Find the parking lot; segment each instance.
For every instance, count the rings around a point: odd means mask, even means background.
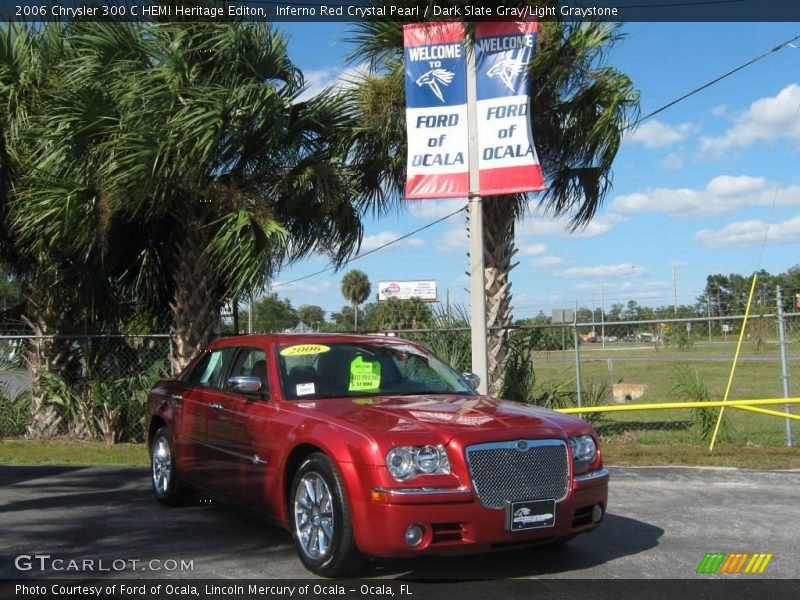
[[[56,576],[207,578],[309,578],[295,554],[289,534],[235,508],[199,500],[191,506],[174,509],[164,508],[151,499],[147,469],[118,467],[63,467],[1,466],[0,479],[0,578]],[[532,578],[688,578],[725,576],[696,575],[695,571],[706,552],[767,552],[775,554],[764,575],[773,578],[795,578],[798,574],[796,550],[800,539],[800,511],[797,500],[800,471],[760,472],[725,469],[661,467],[655,468],[612,468],[609,514],[602,528],[557,549],[538,548],[459,558],[430,558],[370,563],[364,577],[429,579]],[[58,559],[92,560],[110,569],[113,560],[138,561],[135,568],[88,573],[53,570],[48,561]],[[29,570],[20,570],[14,565],[19,555],[50,555],[50,559],[33,561]],[[180,570],[181,561],[191,563],[191,569]]]

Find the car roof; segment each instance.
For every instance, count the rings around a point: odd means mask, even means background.
[[[392,343],[397,342],[408,343],[406,339],[389,336],[377,335],[345,334],[333,333],[303,333],[301,334],[256,334],[232,336],[218,339],[209,344],[209,348],[272,344],[309,344],[357,342],[362,343],[374,343],[378,341],[382,343]]]

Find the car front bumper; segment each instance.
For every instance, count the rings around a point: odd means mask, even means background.
[[[489,509],[482,506],[471,488],[396,488],[378,487],[370,489],[370,500],[363,505],[363,510],[354,511],[354,521],[358,546],[366,554],[379,557],[396,558],[423,555],[453,555],[485,552],[522,546],[558,542],[595,528],[601,523],[606,511],[609,475],[605,467],[593,472],[573,477],[568,495],[557,504],[554,526],[511,532],[505,528],[505,511]],[[412,525],[420,525],[424,532],[420,543],[414,548],[405,543],[405,531]]]

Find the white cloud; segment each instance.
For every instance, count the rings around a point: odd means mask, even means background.
[[[565,262],[563,258],[556,256],[552,255],[548,255],[534,260],[531,264],[536,268],[545,269],[554,267],[559,266]]]
[[[616,265],[602,265],[591,267],[577,267],[555,272],[554,275],[565,278],[601,278],[606,279],[622,277],[635,277],[645,275],[647,271],[643,268],[629,263],[621,263]]]
[[[695,132],[697,128],[694,124],[687,122],[681,123],[677,125],[668,125],[656,120],[651,120],[640,126],[627,138],[630,142],[641,144],[647,148],[659,148],[673,145],[684,140],[690,135]]]
[[[671,289],[671,284],[663,281],[651,281],[647,282],[616,282],[613,287],[609,286],[605,286],[605,302],[607,309],[611,303],[625,301],[631,299],[639,299],[672,298]],[[570,290],[576,292],[590,292],[595,296],[595,300],[599,301],[601,291],[598,283],[582,283],[570,286]]]
[[[698,218],[719,215],[749,206],[772,206],[773,200],[780,207],[800,205],[800,186],[796,185],[781,188],[761,177],[723,175],[711,179],[704,189],[679,188],[675,189],[663,188],[656,188],[632,194],[619,196],[612,201],[610,208],[618,213],[627,214],[661,213],[684,218]]]
[[[728,149],[746,147],[758,142],[771,142],[780,138],[800,139],[800,85],[791,84],[779,92],[776,96],[763,98],[755,101],[742,113],[735,117],[733,127],[721,136],[716,137],[704,136],[700,141],[701,151],[720,153]]]
[[[611,230],[614,226],[624,218],[619,215],[608,213],[594,218],[587,226],[570,233],[569,219],[565,217],[554,218],[543,215],[535,215],[527,217],[517,224],[516,230],[518,234],[532,236],[551,236],[564,238],[577,239],[596,237],[604,234]]]
[[[548,247],[546,244],[538,243],[540,244],[529,244],[517,243],[518,253],[522,256],[540,256],[546,254]]]
[[[435,248],[437,252],[453,252],[466,253],[468,248],[468,236],[465,224],[451,226],[445,233],[436,239]]]
[[[800,242],[800,214],[788,220],[770,225],[762,220],[749,220],[731,223],[718,230],[703,229],[695,233],[695,239],[703,245],[714,248],[719,248],[737,245],[758,245],[764,242],[765,236],[767,242],[779,244]]]
[[[401,234],[389,231],[382,232],[364,237],[359,250],[359,255],[376,249],[395,240],[401,236]],[[391,249],[398,249],[404,247],[412,247],[425,245],[425,241],[420,238],[408,238],[391,245]]]
[[[316,95],[331,86],[338,88],[345,88],[353,86],[360,77],[368,71],[365,63],[352,67],[348,67],[332,66],[317,70],[307,70],[303,72],[306,88],[297,100],[306,100]]]
[[[662,168],[669,170],[679,170],[683,168],[684,164],[684,159],[679,153],[672,152],[660,160],[659,163]]]
[[[277,281],[271,285],[280,296],[290,296],[301,293],[310,294],[322,294],[328,291],[334,286],[334,282],[330,280],[324,280],[317,283],[296,282],[288,283]],[[267,291],[272,291],[272,289]]]
[[[465,207],[467,203],[465,199],[449,199],[445,200],[419,200],[407,201],[406,205],[411,215],[428,220],[438,219],[446,216],[460,209]],[[466,220],[466,211],[463,216]]]
[[[711,114],[716,117],[721,117],[728,113],[728,109],[727,105],[723,104],[715,107],[711,110]]]

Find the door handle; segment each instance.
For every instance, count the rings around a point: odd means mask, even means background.
[[[180,394],[172,394],[171,397],[173,400],[178,401],[182,400],[182,395]]]
[[[216,403],[213,403],[209,405],[211,409],[212,409],[215,411],[219,411],[224,407],[220,404]]]

